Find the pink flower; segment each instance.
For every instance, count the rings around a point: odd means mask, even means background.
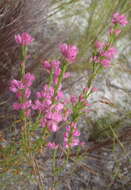
[[[21,104],[19,103],[14,103],[13,105],[13,109],[16,110],[20,110],[21,108]]]
[[[34,40],[28,33],[25,32],[23,33],[20,35],[21,34],[15,35],[15,39],[16,43],[21,45],[26,46],[32,43],[33,39]]]
[[[83,93],[86,94],[87,94],[88,90],[89,92],[89,87],[88,89],[87,87],[83,89]]]
[[[25,86],[26,87],[30,87],[35,79],[35,76],[34,75],[30,73],[26,73],[23,78],[23,82]]]
[[[96,41],[95,46],[95,47],[99,49],[103,49],[105,45],[105,43],[104,42]]]
[[[70,126],[66,126],[66,131],[69,132],[70,132],[71,128]],[[70,136],[66,134],[68,134],[69,133],[65,133],[66,136]]]
[[[100,61],[99,57],[98,56],[95,56],[91,57],[90,61],[92,62],[99,63]]]
[[[46,118],[42,118],[41,120],[41,124],[42,128],[45,128],[46,126]]]
[[[49,142],[47,145],[48,148],[53,149],[57,149],[58,147],[58,145],[53,142]]]
[[[60,50],[63,55],[64,55],[67,60],[71,62],[75,61],[76,57],[78,53],[78,48],[74,45],[68,45],[64,43],[65,44],[61,44],[60,46]]]
[[[40,101],[39,100],[35,100],[35,104],[32,105],[32,109],[35,110],[42,110],[42,105]]]
[[[101,64],[106,68],[110,67],[112,65],[110,63],[111,61],[107,59],[103,59],[102,61],[101,59]]]
[[[78,138],[74,138],[71,144],[72,147],[75,146],[79,145],[80,142]]]
[[[71,122],[71,127],[76,128],[77,124],[76,122]]]
[[[60,64],[60,61],[55,60],[50,62],[46,61],[45,61],[42,63],[44,68],[45,69],[49,72],[53,69],[54,72],[55,70],[55,75],[58,76],[59,76],[61,69],[59,68]],[[58,75],[58,73],[59,73],[59,74]]]
[[[48,119],[51,119],[57,122],[58,122],[62,121],[62,117],[60,113],[56,112],[52,113],[49,113],[48,117],[47,115]]]
[[[80,132],[77,130],[79,129],[75,129],[73,133],[74,136],[80,136]]]
[[[121,33],[121,29],[115,29],[111,28],[110,30],[109,28],[109,33],[111,34],[115,34],[115,36],[117,36]]]
[[[117,29],[113,31],[116,36],[118,36],[121,32],[121,30],[119,29]]]
[[[16,96],[19,100],[23,95],[23,94],[21,90],[19,90],[16,92]]]
[[[42,98],[41,92],[36,92],[36,97],[38,98]]]
[[[65,142],[64,145],[65,148],[69,148],[69,144]]]
[[[57,111],[61,111],[64,107],[64,105],[60,103],[58,103],[55,107],[55,108]]]
[[[42,97],[45,98],[51,98],[54,94],[54,89],[51,85],[50,87],[46,84],[45,86],[44,84],[43,91],[41,93]]]
[[[71,126],[66,126],[66,130],[64,134],[64,147],[67,148],[71,147],[76,146],[79,144],[79,138],[78,137],[80,136],[80,132],[79,131],[76,127],[76,123],[74,122],[73,122],[69,125]]]
[[[31,90],[28,88],[26,88],[25,91],[24,96],[25,98],[29,98],[31,94]]]
[[[78,100],[77,96],[71,96],[71,98],[70,99],[72,104],[75,104]]]
[[[64,79],[67,78],[69,78],[71,76],[70,72],[66,72],[65,74],[64,72]]]
[[[57,60],[51,62],[51,67],[55,69],[59,68],[60,64],[60,61],[55,61]]]
[[[122,14],[118,13],[114,13],[112,17],[112,23],[115,24],[119,24],[124,27],[125,26],[129,23],[128,22],[126,16],[125,16]]]
[[[86,101],[85,106],[92,106],[92,104],[91,104],[87,102]]]
[[[49,121],[48,123],[49,129],[53,132],[59,131],[57,130],[59,129],[58,126],[56,122]]]
[[[95,87],[94,86],[91,90],[93,91],[91,92],[97,92],[99,89]]]
[[[14,92],[15,94],[18,90],[19,89],[23,89],[24,87],[23,83],[21,81],[13,79],[10,84],[10,88],[9,86],[10,91]]]
[[[21,104],[21,109],[28,109],[30,106],[31,108],[32,102],[33,101],[29,100]]]
[[[47,107],[52,104],[52,101],[50,99],[46,99],[43,104],[44,104],[44,107]]]
[[[54,76],[57,77],[60,75],[61,71],[61,69],[59,67],[55,69]]]
[[[51,65],[47,60],[42,63],[42,64],[45,70],[46,69],[48,71],[52,70],[51,69]]]
[[[58,77],[54,76],[53,82],[55,83],[53,84],[57,84],[58,82]]]
[[[86,101],[83,94],[82,93],[79,97],[79,101],[84,102]]]
[[[117,49],[113,47],[110,48],[106,51],[101,53],[101,56],[103,56],[110,59],[114,57],[117,53]]]
[[[64,98],[64,95],[62,91],[59,91],[57,94],[57,98],[58,100]]]

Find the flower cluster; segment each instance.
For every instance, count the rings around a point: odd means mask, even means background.
[[[78,114],[77,112],[78,117],[80,113],[80,115],[83,113],[88,109],[88,105],[89,107],[90,105],[87,100],[88,96],[92,93],[98,90],[95,88],[90,89],[88,88],[84,88],[79,96],[80,97],[75,96],[71,96],[70,100],[72,104],[74,110],[74,107],[76,111],[77,110]]]
[[[116,37],[121,33],[121,29],[120,29],[119,25],[124,26],[126,26],[128,23],[126,16],[122,15],[118,13],[114,13],[116,14],[113,14],[112,18],[112,22],[113,26],[109,29],[109,34],[110,34],[109,38],[109,42],[106,42],[96,41],[95,46],[96,50],[96,54],[91,58],[91,61],[94,63],[102,63],[100,64],[106,68],[110,67],[111,66],[111,62],[113,58],[114,58],[117,53],[117,49],[113,47],[112,46],[112,38],[113,40],[115,36]]]
[[[61,71],[60,64],[61,64],[60,61],[54,61],[48,62],[50,61],[44,61],[43,64],[44,69],[50,74],[53,75],[53,81],[51,81],[55,83],[56,85],[58,81],[58,77],[60,76]]]
[[[96,55],[91,58],[91,62],[92,61],[95,63],[100,63],[106,68],[110,67],[111,66],[111,62],[112,60],[115,56],[116,54],[117,56],[117,49],[111,46],[107,43],[102,42],[100,41],[96,41],[95,45],[97,53],[96,54]]]
[[[91,93],[96,91],[98,89],[92,88],[91,90],[87,88],[84,88],[82,92],[79,97],[75,96],[71,96],[70,99],[70,101],[72,105],[72,110],[73,110],[71,114],[72,121],[67,127],[66,125],[66,130],[64,134],[64,147],[67,148],[72,147],[83,144],[84,143],[81,143],[79,139],[80,133],[80,132],[77,127],[77,124],[79,117],[87,111],[89,111],[87,107],[91,105],[87,102],[87,98],[90,94]]]
[[[60,68],[60,61],[56,61],[56,60],[50,62],[46,60],[46,61],[43,62],[43,66],[45,70],[46,69],[49,73],[53,70],[56,74],[57,76],[59,72],[60,74],[61,69]]]
[[[42,64],[44,69],[50,74],[51,74],[53,81],[52,81],[54,84],[55,86],[58,82],[58,80],[62,71],[60,67],[61,65],[60,61],[55,60],[50,62],[46,60],[46,62],[45,60]],[[67,78],[71,75],[70,74],[69,72],[65,72],[63,78]]]
[[[26,46],[30,44],[31,44],[34,39],[33,40],[32,36],[31,36],[27,33],[25,32],[23,33],[20,35],[21,34],[15,35],[15,39],[16,43],[21,45]]]
[[[64,43],[65,44],[61,44],[60,47],[61,52],[69,62],[71,62],[75,61],[76,57],[78,53],[78,48],[76,46],[72,45],[68,45]]]
[[[66,148],[73,147],[79,145],[80,141],[79,140],[80,132],[77,128],[76,125],[77,124],[72,122],[70,126],[66,126],[66,132],[64,134],[64,147]]]
[[[41,126],[44,127],[48,127],[49,130],[53,132],[57,132],[55,131],[59,130],[59,123],[63,121],[64,114],[63,116],[64,103],[61,101],[60,103],[60,99],[64,96],[63,95],[62,91],[59,91],[55,99],[58,101],[55,103],[53,103],[54,95],[54,88],[50,86],[46,85],[43,87],[43,90],[39,92],[37,92],[36,97],[37,95],[37,99],[36,99],[34,104],[32,108],[41,112],[44,117],[41,120]]]
[[[128,23],[126,16],[119,13],[114,13],[112,17],[112,23],[113,25],[109,30],[110,35],[113,35],[117,37],[117,35],[118,37],[121,32],[121,30],[120,26],[125,27]]]
[[[37,92],[37,99],[34,104],[33,109],[37,109],[42,112],[42,114],[45,116],[41,119],[41,123],[42,127],[47,127],[51,132],[55,132],[60,129],[59,124],[66,121],[70,115],[72,110],[66,107],[66,102],[67,102],[61,89],[63,84],[59,84],[56,95],[55,92],[56,88],[62,76],[63,79],[70,76],[70,73],[69,73],[65,71],[63,73],[63,66],[61,69],[61,64],[60,62],[55,60],[50,62],[46,60],[42,64],[44,68],[49,74],[51,77],[50,86],[46,84],[41,92]],[[62,54],[63,54],[67,61],[71,62],[75,60],[78,52],[78,48],[75,46],[73,46],[65,44],[61,44],[60,46],[60,50]],[[79,139],[73,138],[73,135],[78,135],[76,129],[75,127],[75,132],[69,136],[72,138],[71,147],[78,145]],[[48,145],[49,148],[54,149],[58,146],[53,142],[49,142]],[[68,141],[68,137],[69,137],[66,132],[63,136],[67,135],[67,140],[65,136],[64,139],[64,147],[68,148],[67,147],[69,144],[69,142],[67,146],[67,142],[65,145],[65,141]],[[55,102],[54,100],[55,97]]]
[[[100,61],[103,66],[106,67],[110,67],[111,65],[111,59],[114,58],[117,53],[117,49],[113,47],[111,47],[107,50],[103,51],[100,53],[101,59]]]
[[[115,24],[119,24],[124,27],[125,26],[129,23],[128,22],[126,16],[122,14],[118,13],[114,13],[112,17],[112,23]]]
[[[110,47],[108,44],[107,42],[107,44],[103,42],[98,41],[97,40],[95,45],[96,47],[97,55],[92,57],[91,61],[95,62],[96,63],[100,63],[105,67],[107,68],[111,66],[111,62],[112,60],[115,56],[116,54],[117,56],[117,49],[113,47]]]
[[[18,100],[18,102],[15,102],[13,105],[14,110],[24,110],[25,113],[28,117],[30,114],[31,110],[32,102],[29,98],[31,94],[31,92],[30,87],[31,87],[34,80],[35,80],[35,76],[34,75],[30,73],[26,73],[23,77],[23,79],[21,80],[16,80],[14,79],[11,81],[9,89],[14,93],[15,93]]]

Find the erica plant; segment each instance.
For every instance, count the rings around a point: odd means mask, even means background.
[[[78,48],[74,45],[60,44],[59,49],[63,56],[62,63],[58,60],[54,60],[50,61],[46,60],[42,62],[42,67],[48,74],[48,83],[43,85],[42,89],[37,92],[32,101],[31,96],[31,88],[33,83],[36,78],[32,73],[28,73],[25,68],[28,55],[28,48],[34,39],[26,32],[21,34],[15,35],[15,39],[16,43],[20,46],[21,51],[20,62],[19,79],[13,79],[10,83],[10,91],[15,94],[16,100],[13,104],[13,109],[19,112],[19,118],[21,122],[19,141],[17,143],[17,147],[14,151],[15,154],[18,155],[17,159],[19,159],[19,154],[21,159],[20,165],[22,164],[22,160],[26,160],[26,161],[33,169],[36,175],[38,175],[38,171],[37,161],[36,157],[42,152],[47,151],[51,149],[53,154],[51,158],[49,158],[53,160],[53,170],[55,173],[56,165],[55,164],[58,157],[58,152],[68,161],[71,154],[72,148],[75,146],[83,146],[85,142],[81,142],[79,138],[80,136],[80,131],[78,125],[79,118],[84,114],[89,111],[89,105],[88,98],[91,94],[97,90],[93,85],[93,81],[97,76],[100,73],[104,70],[112,66],[112,62],[118,51],[113,45],[116,40],[118,35],[120,35],[122,27],[125,27],[128,22],[125,16],[118,13],[114,13],[112,19],[112,23],[108,33],[108,39],[105,41],[96,41],[95,46],[92,57],[90,58],[90,62],[92,66],[92,72],[88,79],[87,84],[81,91],[79,96],[74,95],[69,98],[66,97],[62,87],[63,81],[66,78],[71,77],[68,71],[69,64],[75,64],[76,59],[79,52]],[[54,141],[50,140],[53,134],[61,130],[62,131],[63,141],[58,144]],[[38,182],[40,187],[42,188],[42,182],[39,175]],[[9,169],[9,166],[5,165],[6,169]],[[15,160],[14,164],[15,164],[17,160]]]

